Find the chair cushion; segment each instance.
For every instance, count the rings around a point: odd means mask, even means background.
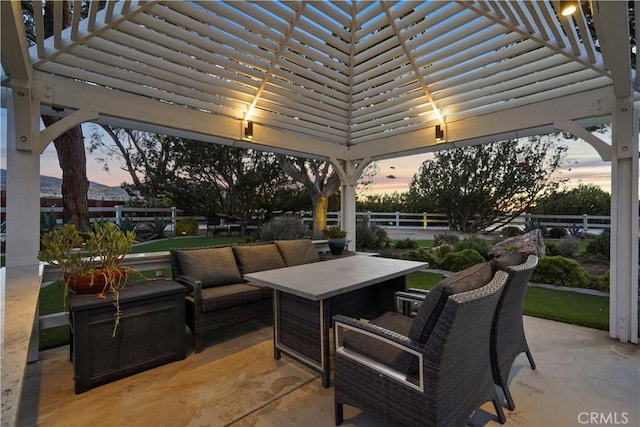
[[[206,312],[218,310],[229,307],[261,300],[262,298],[262,291],[260,288],[242,283],[221,286],[211,287],[202,290],[202,311]]]
[[[489,262],[477,264],[464,270],[455,273],[439,282],[427,295],[419,308],[408,335],[410,339],[424,343],[428,340],[449,296],[459,293],[469,291],[483,286],[489,282],[492,278],[492,269]]]
[[[274,241],[284,260],[287,266],[292,266],[321,261],[320,260],[318,253],[311,240],[305,239],[301,239],[299,240],[284,240]]]
[[[358,352],[363,355],[393,368],[404,373],[408,372],[409,365],[413,356],[403,351],[396,347],[362,334],[348,330],[344,335],[343,345],[347,348]],[[370,321],[370,323],[398,333],[404,336],[408,335],[413,319],[396,312],[387,312],[380,316]]]
[[[498,257],[491,260],[490,262],[492,266],[494,273],[499,270],[506,271],[506,268],[511,266],[520,264],[522,261],[522,257],[518,249],[514,249]]]
[[[286,267],[285,262],[275,244],[263,244],[261,245],[233,246],[233,251],[235,255],[239,269],[242,275],[259,271],[263,271],[273,269]]]
[[[219,248],[207,248],[177,251],[178,260],[180,264],[181,273],[202,281],[202,288],[224,285],[242,282],[241,276],[236,264],[236,261],[231,247],[221,247]]]

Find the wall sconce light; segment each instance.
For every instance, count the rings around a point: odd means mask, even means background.
[[[442,125],[436,125],[435,130],[435,137],[436,141],[439,141],[444,139],[444,131],[441,126]]]
[[[251,121],[244,121],[242,122],[243,134],[243,139],[252,139],[253,137],[253,122]]]
[[[560,8],[562,17],[563,16],[569,16],[576,12],[577,8],[577,2],[575,1],[561,1],[560,3],[561,7]]]

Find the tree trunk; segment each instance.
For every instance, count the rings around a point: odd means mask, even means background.
[[[81,126],[77,126],[67,131],[55,139],[54,143],[62,172],[62,192],[64,216],[64,223],[74,223],[78,229],[82,229],[88,222],[88,189],[89,185],[86,173],[86,156],[84,144],[84,138]],[[54,22],[53,15],[53,2],[45,1],[44,26],[45,38],[53,35]],[[64,1],[62,9],[62,23],[64,28],[68,27],[71,23],[70,1]],[[43,115],[42,120],[47,127],[59,120],[58,118]]]
[[[81,127],[77,126],[65,132],[54,140],[54,145],[56,149],[62,174],[62,193],[64,217],[64,223],[74,223],[78,229],[82,230],[89,223],[88,214],[88,194],[89,183],[86,174],[86,156],[84,144],[84,138]],[[48,116],[41,116],[46,126],[50,126],[58,120],[57,118]]]
[[[312,238],[315,240],[319,240],[323,239],[322,231],[326,228],[327,222],[327,215],[329,198],[328,196],[318,195],[316,200],[312,203],[314,210],[314,218]]]

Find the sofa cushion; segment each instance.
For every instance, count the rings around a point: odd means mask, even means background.
[[[488,283],[492,277],[492,269],[489,262],[477,264],[464,270],[455,273],[439,282],[427,295],[419,308],[408,335],[410,339],[418,341],[422,343],[426,343],[446,303],[449,296],[468,291],[481,287]]]
[[[221,247],[219,248],[207,248],[177,251],[178,260],[180,264],[181,273],[201,281],[203,288],[230,284],[242,282],[242,278],[236,264],[236,261],[231,247]]]
[[[273,297],[273,289],[267,286],[250,281],[246,281],[245,284],[253,286],[257,288],[261,289],[262,297],[263,298],[269,298]]]
[[[258,301],[262,299],[262,291],[260,288],[242,283],[233,284],[202,289],[202,311],[206,312],[218,310],[237,305]]]
[[[273,269],[286,267],[284,260],[275,244],[262,244],[260,245],[233,246],[233,250],[241,274],[247,274],[259,271],[263,271]]]
[[[345,348],[353,350],[369,358],[382,363],[404,373],[408,371],[409,365],[413,356],[396,347],[363,334],[352,331],[347,331],[344,335],[343,344]],[[398,333],[403,336],[407,336],[413,319],[396,312],[387,312],[377,318],[372,320],[370,323]]]
[[[315,247],[309,239],[301,239],[299,240],[284,240],[274,241],[285,262],[286,266],[292,266],[321,261],[320,260],[318,253]]]

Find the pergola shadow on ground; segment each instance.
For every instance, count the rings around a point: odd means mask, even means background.
[[[189,351],[187,358],[98,387],[76,396],[73,390],[73,370],[67,346],[41,352],[40,361],[28,366],[20,425],[44,424],[53,426],[80,425],[197,426],[295,426],[324,427],[333,425],[333,388],[323,388],[317,372],[286,356],[273,360],[272,327],[259,321],[252,321],[229,329],[210,339],[205,350],[197,355]],[[524,353],[517,357],[511,373],[510,388],[516,403],[515,411],[505,410],[508,426],[581,426],[596,416],[598,420],[617,420],[623,424],[638,425],[640,421],[638,402],[640,397],[640,350],[637,346],[609,340],[607,332],[525,316],[525,327],[529,343],[537,363],[537,371],[530,369]],[[365,427],[383,427],[382,422],[371,415],[346,406],[344,426]],[[474,425],[498,425],[491,404],[486,404],[471,418]]]

